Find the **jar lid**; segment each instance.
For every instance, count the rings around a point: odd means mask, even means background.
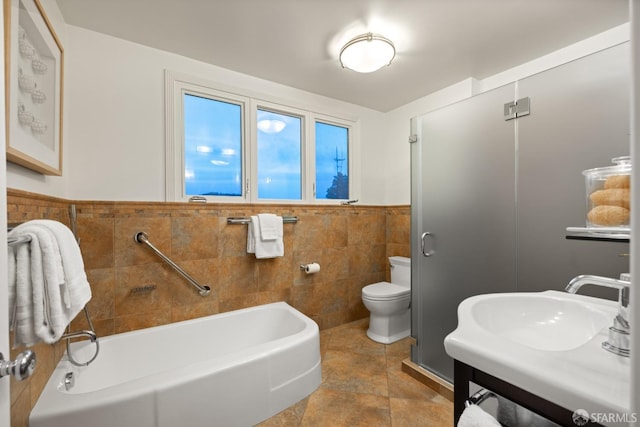
[[[632,169],[631,158],[630,156],[622,156],[618,157],[614,157],[611,161],[616,165],[612,166],[602,167],[585,170],[581,173],[584,175],[593,178],[605,178],[609,176],[616,175],[626,175],[631,174]]]

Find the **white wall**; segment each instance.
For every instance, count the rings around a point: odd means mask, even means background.
[[[361,186],[356,196],[362,204],[394,205],[410,203],[409,119],[414,117],[508,83],[610,46],[629,40],[629,25],[624,25],[520,66],[480,80],[470,78],[410,103],[386,114],[239,73],[76,27],[64,25],[54,0],[47,0],[45,4],[65,48],[64,149],[63,177],[45,177],[9,163],[7,178],[9,187],[72,199],[158,201],[164,201],[164,70],[168,69],[274,97],[317,110],[334,111],[360,119],[361,143],[356,167],[361,177]]]
[[[0,104],[0,216],[5,224],[7,220],[6,191],[6,173],[5,160],[6,140],[5,103]],[[9,379],[0,380],[0,425],[10,425],[10,406],[11,400]],[[9,320],[9,316],[4,315],[0,322],[0,351],[5,359],[10,359]],[[8,274],[5,273],[0,280],[0,313],[9,313],[9,302]],[[0,271],[8,272],[8,251],[7,246],[3,245],[0,248]],[[0,231],[0,239],[5,240],[8,232],[4,229]],[[4,99],[5,94],[4,85],[0,86],[0,99]],[[0,34],[3,34],[4,28],[4,18],[0,23]],[[4,43],[0,47],[0,57],[4,57]],[[0,72],[3,82],[5,75],[3,68]]]
[[[640,274],[640,247],[638,229],[640,225],[640,209],[638,209],[640,197],[640,172],[636,166],[632,173],[632,211],[631,225],[633,232],[631,242],[630,270],[632,277],[632,290],[630,294],[631,320],[631,341],[632,345],[631,358],[631,376],[632,380],[631,401],[631,413],[640,416],[640,344],[640,293],[637,285]],[[631,153],[633,163],[638,164],[640,153],[640,27],[640,0],[629,0],[632,32],[631,44],[632,50],[632,68],[633,72],[631,102]]]
[[[294,106],[307,107],[319,112],[335,112],[360,119],[361,145],[358,167],[366,184],[357,198],[366,203],[381,204],[384,200],[380,182],[370,186],[368,181],[379,180],[380,150],[371,149],[380,145],[383,139],[382,113],[235,72],[170,53],[150,48],[72,26],[67,26],[68,45],[66,104],[66,114],[70,121],[66,129],[68,160],[69,197],[77,199],[161,201],[165,198],[164,178],[165,170],[164,73],[167,69],[247,91],[276,97]]]
[[[388,163],[385,185],[385,199],[384,203],[389,205],[410,203],[410,151],[408,141],[410,119],[464,99],[476,94],[490,90],[587,55],[629,40],[629,24],[625,24],[595,36],[564,48],[545,56],[481,80],[470,78],[398,108],[386,114],[385,123],[388,131],[385,146],[386,154],[385,158]]]

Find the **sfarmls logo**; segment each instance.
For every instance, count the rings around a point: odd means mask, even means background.
[[[589,413],[583,409],[577,409],[572,416],[573,422],[578,426],[584,426],[590,421],[596,423],[635,423],[638,419],[635,413]]]

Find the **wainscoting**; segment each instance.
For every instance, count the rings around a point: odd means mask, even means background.
[[[387,256],[410,256],[410,206],[351,206],[208,204],[131,202],[72,201],[16,190],[7,190],[8,220],[12,223],[44,218],[58,220],[70,226],[69,206],[76,205],[78,237],[93,295],[89,309],[98,337],[193,318],[275,301],[285,301],[315,320],[322,330],[365,318],[369,315],[361,300],[361,289],[368,284],[389,279]],[[298,223],[284,225],[285,257],[260,260],[246,253],[246,225],[227,225],[227,217],[246,217],[264,212],[299,217]],[[12,383],[12,427],[26,426],[29,412],[64,351],[62,344],[52,346],[40,344],[34,348],[38,356],[38,368],[31,379]],[[147,232],[150,242],[171,258],[199,282],[210,286],[213,292],[207,297],[200,297],[193,287],[165,264],[145,246],[133,241],[137,231]],[[305,275],[298,266],[309,262],[320,262],[321,271],[313,275]],[[78,316],[72,328],[85,328],[84,316]],[[156,288],[146,292],[132,292],[137,288],[152,285]],[[15,348],[11,353],[14,357],[22,348]]]

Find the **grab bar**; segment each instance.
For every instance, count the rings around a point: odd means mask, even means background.
[[[211,290],[209,286],[205,285],[201,285],[174,262],[165,255],[152,244],[148,241],[148,235],[144,232],[139,232],[134,235],[134,240],[138,243],[144,243],[150,248],[164,261],[190,283],[198,289],[200,296],[206,296],[210,294]]]
[[[228,218],[227,219],[227,224],[247,224],[251,223],[251,218],[241,217],[230,217]],[[282,219],[283,219],[283,223],[297,223],[298,221],[298,217],[294,216],[283,216]]]

